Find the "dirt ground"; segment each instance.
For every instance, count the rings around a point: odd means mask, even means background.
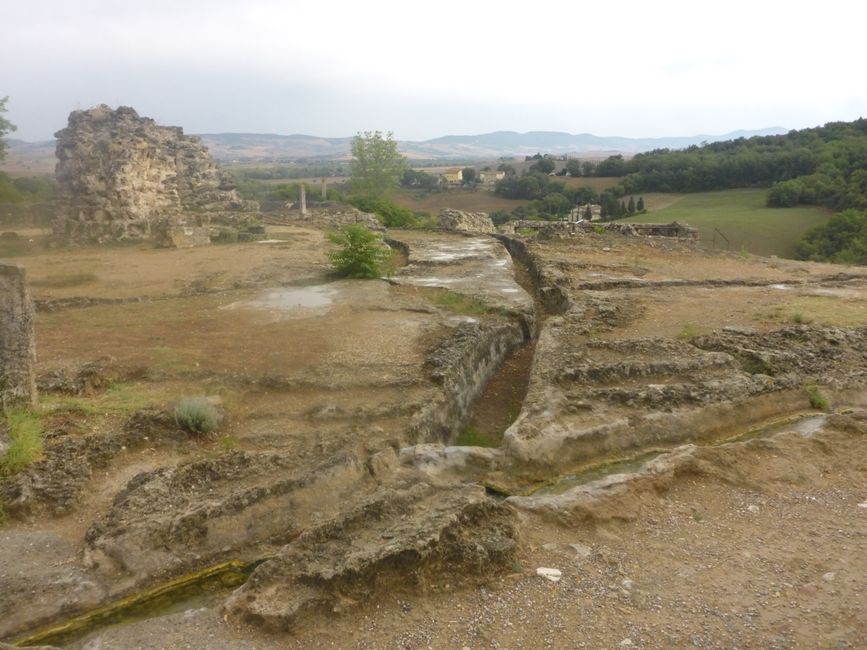
[[[287,227],[268,230],[280,243],[227,245],[172,251],[135,247],[50,251],[11,260],[26,267],[39,309],[36,320],[39,374],[75,369],[102,358],[111,384],[95,393],[76,396],[45,393],[40,404],[51,426],[78,434],[115,432],[132,413],[149,405],[168,410],[180,395],[219,395],[230,417],[215,439],[172,447],[146,446],[94,471],[76,511],[56,518],[46,516],[0,524],[0,546],[5,547],[0,581],[30,570],[51,588],[60,588],[60,568],[79,562],[85,531],[136,474],[197,459],[218,458],[229,449],[284,454],[286,466],[301,469],[345,449],[367,458],[393,439],[401,441],[413,418],[436,394],[426,366],[431,348],[457,330],[457,323],[499,317],[502,310],[526,308],[486,246],[439,234],[404,234],[425,255],[409,256],[409,270],[401,281],[334,282],[327,276],[326,240],[320,231]],[[707,463],[641,493],[629,508],[602,506],[597,516],[582,519],[518,509],[521,542],[514,566],[484,577],[477,588],[446,575],[429,590],[395,588],[340,611],[312,613],[293,634],[273,635],[223,618],[217,601],[161,617],[99,630],[69,647],[82,648],[552,648],[858,648],[867,634],[867,449],[864,432],[833,419],[810,437],[797,433],[715,447]],[[531,398],[542,404],[555,390],[538,384],[540,369],[569,365],[556,355],[605,342],[656,340],[680,342],[727,327],[747,328],[760,334],[793,324],[863,327],[867,324],[867,279],[841,267],[726,254],[700,254],[680,244],[642,242],[608,236],[541,244],[548,274],[584,309],[550,318],[564,337],[545,351],[528,345],[487,388],[504,400],[485,396],[475,415],[479,434],[494,446],[510,420],[493,422],[519,406],[528,381]],[[481,313],[443,304],[441,286],[497,303]],[[863,410],[867,398],[855,384],[846,406]],[[556,583],[535,574],[539,566],[559,569],[563,577]],[[68,582],[87,592],[88,576]],[[23,548],[15,566],[8,553]]]

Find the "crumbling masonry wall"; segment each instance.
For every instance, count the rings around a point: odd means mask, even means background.
[[[16,404],[34,404],[36,399],[35,370],[36,359],[32,301],[25,282],[25,271],[19,267],[0,264],[0,412],[6,408]]]
[[[155,229],[176,226],[202,226],[213,222],[233,225],[257,218],[258,204],[240,199],[230,175],[218,167],[198,138],[184,135],[182,128],[157,125],[152,119],[140,117],[130,106],[113,110],[104,104],[89,110],[70,113],[68,127],[56,133],[56,176],[58,185],[57,214],[54,224],[54,235],[63,243],[106,242],[150,237]]]

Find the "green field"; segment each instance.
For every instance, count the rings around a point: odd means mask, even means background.
[[[651,222],[666,223],[676,221],[696,227],[700,231],[702,244],[707,247],[726,248],[736,251],[744,249],[753,254],[787,257],[792,255],[795,244],[809,228],[825,222],[833,214],[828,209],[815,206],[801,206],[790,208],[765,208],[767,189],[738,189],[734,190],[675,195],[671,194],[652,194],[645,197],[649,213],[622,220],[628,222],[647,223]],[[716,232],[715,228],[729,239],[729,244]]]

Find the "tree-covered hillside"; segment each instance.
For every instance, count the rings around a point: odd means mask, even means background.
[[[862,118],[852,122],[833,122],[821,127],[790,132],[784,135],[744,138],[698,146],[679,151],[663,149],[637,155],[628,161],[615,155],[597,165],[596,175],[623,176],[621,184],[625,193],[656,191],[663,192],[692,192],[734,188],[769,186],[768,205],[786,207],[800,203],[826,205],[839,210],[850,208],[867,209],[867,119]]]

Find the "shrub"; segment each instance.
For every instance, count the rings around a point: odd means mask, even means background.
[[[5,417],[10,443],[6,451],[0,459],[0,474],[9,475],[23,470],[42,455],[44,434],[41,423],[38,417],[27,408],[19,408],[8,411]]]
[[[375,214],[380,221],[388,228],[410,228],[416,225],[418,220],[415,214],[409,209],[398,205],[386,199],[381,198],[361,197],[355,197],[349,201],[354,206],[360,210]]]
[[[358,278],[378,278],[388,273],[391,260],[391,251],[382,242],[381,236],[371,231],[363,225],[357,224],[351,224],[338,231],[329,233],[328,239],[338,245],[341,249],[329,253],[328,256],[336,274],[341,277]]]
[[[192,434],[201,435],[210,433],[216,429],[222,418],[220,412],[214,404],[205,397],[192,397],[179,400],[175,408],[175,421],[179,427]]]

